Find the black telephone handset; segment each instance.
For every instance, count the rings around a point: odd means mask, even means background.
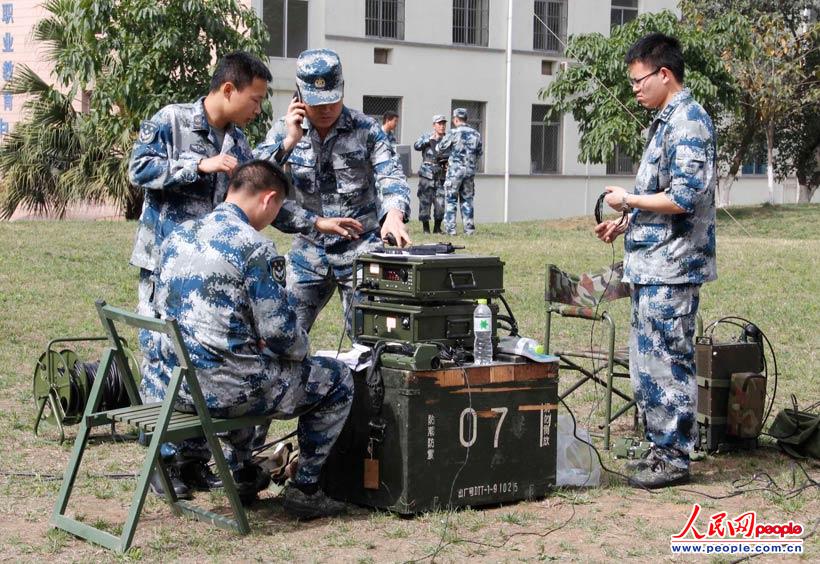
[[[297,102],[302,103],[303,101],[301,91],[298,84],[297,83],[296,88],[296,89],[293,96],[295,98]]]

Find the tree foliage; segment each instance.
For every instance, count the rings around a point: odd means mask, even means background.
[[[820,94],[817,58],[818,24],[807,25],[801,12],[806,6],[806,0],[681,0],[682,19],[669,12],[642,14],[630,23],[614,28],[609,38],[597,33],[570,37],[566,54],[579,62],[558,74],[540,96],[553,104],[553,113],[569,112],[578,123],[581,135],[579,159],[595,163],[607,162],[614,154],[616,145],[635,159],[640,155],[642,147],[641,130],[649,124],[652,115],[636,102],[626,77],[625,54],[631,44],[646,33],[657,31],[678,37],[682,44],[686,66],[685,83],[713,118],[717,129],[719,162],[729,181],[724,183],[722,200],[728,202],[728,190],[750,148],[766,138],[767,127],[773,133],[779,159],[776,166],[781,177],[797,171],[798,177],[810,182],[817,166],[818,111],[817,98]]]
[[[267,35],[264,26],[252,9],[235,0],[48,0],[44,6],[49,15],[35,26],[34,37],[45,44],[47,55],[53,63],[57,86],[68,100],[76,99],[89,92],[89,113],[65,115],[67,122],[48,124],[37,122],[41,115],[33,111],[14,129],[35,130],[45,125],[51,129],[71,130],[80,143],[79,150],[69,156],[71,165],[38,197],[45,202],[54,202],[54,209],[64,209],[64,202],[109,199],[119,204],[130,219],[139,215],[142,194],[129,185],[127,178],[127,161],[141,122],[169,103],[194,101],[209,90],[210,75],[216,58],[234,50],[245,50],[262,57],[262,47]],[[2,214],[8,217],[17,204],[25,202],[23,187],[12,186],[14,177],[0,158],[0,171],[4,172]],[[246,132],[252,140],[262,135],[270,117],[270,106],[266,104],[261,117]],[[36,154],[30,145],[19,145],[30,150],[33,160],[48,158],[48,153]],[[70,155],[53,147],[51,152],[63,158]],[[32,89],[31,95],[39,100],[45,92]],[[38,169],[48,169],[48,160],[35,164]],[[6,144],[17,142],[12,134]]]
[[[643,144],[641,133],[650,123],[653,113],[638,105],[627,78],[627,68],[624,58],[629,47],[640,37],[651,32],[660,32],[677,37],[682,43],[686,66],[686,84],[712,116],[736,104],[737,92],[732,78],[718,58],[724,44],[730,40],[726,34],[701,32],[695,33],[673,13],[666,11],[658,13],[645,13],[627,24],[614,28],[610,37],[595,33],[569,37],[566,53],[578,62],[560,73],[539,95],[552,102],[552,113],[570,113],[578,124],[581,135],[579,160],[602,164],[613,157],[616,145],[635,159],[640,156]]]

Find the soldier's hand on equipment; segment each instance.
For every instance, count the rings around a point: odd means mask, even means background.
[[[330,218],[318,217],[315,223],[316,230],[324,234],[338,235],[351,240],[358,239],[363,229],[362,223],[352,218]]]
[[[206,174],[223,172],[231,174],[238,163],[236,158],[227,154],[222,154],[203,159],[198,163],[198,171]]]
[[[391,233],[398,247],[403,247],[413,244],[405,227],[404,218],[404,214],[400,211],[396,209],[391,209],[387,214],[382,225],[380,235],[383,241],[387,241],[387,235]]]
[[[594,229],[596,236],[605,243],[612,243],[621,234],[625,231],[629,222],[629,218],[624,222],[620,222],[616,220],[607,220],[597,225]]]
[[[304,103],[294,98],[289,105],[284,119],[287,131],[286,137],[283,141],[284,150],[290,151],[301,139],[303,135],[302,123],[306,115],[306,107]]]

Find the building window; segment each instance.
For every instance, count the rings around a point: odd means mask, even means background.
[[[404,0],[366,0],[365,29],[365,36],[398,39],[404,39]]]
[[[606,174],[617,175],[634,175],[637,171],[636,162],[628,155],[623,151],[620,145],[616,144],[613,157],[607,162],[606,169]]]
[[[399,122],[394,134],[397,140],[401,140],[401,129],[402,125],[401,114],[401,97],[364,96],[362,106],[363,113],[375,119],[380,126],[382,123],[382,118],[385,113],[389,111],[396,112],[399,116]]]
[[[547,121],[547,115],[550,105],[532,105],[531,139],[531,173],[559,173],[560,138],[560,119],[553,116]]]
[[[611,9],[611,29],[629,22],[637,18],[638,14],[638,0],[612,0]]]
[[[553,75],[553,61],[546,60],[542,60],[541,65],[541,75]]]
[[[374,48],[374,64],[390,64],[391,49],[383,48]]]
[[[308,0],[264,0],[262,4],[262,19],[267,28],[270,37],[268,42],[265,46],[265,54],[270,57],[295,58],[303,51],[307,49],[308,15]]]
[[[566,41],[567,19],[567,7],[566,0],[535,0],[534,9],[533,46],[534,50],[553,52],[558,53],[563,52],[563,48]]]
[[[458,44],[488,46],[489,0],[453,0],[453,43]]]
[[[482,138],[482,142],[486,149],[485,113],[486,103],[480,101],[458,100],[452,100],[450,116],[455,108],[466,108],[468,117],[466,124],[478,131]],[[482,155],[476,163],[476,168],[477,172],[484,172],[484,156]]]

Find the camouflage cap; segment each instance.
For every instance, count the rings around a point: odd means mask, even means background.
[[[432,123],[446,122],[447,120],[446,116],[442,114],[435,114],[432,119]]]
[[[307,104],[313,106],[334,103],[339,101],[343,98],[344,84],[341,63],[338,55],[335,51],[328,49],[313,49],[304,51],[298,56],[296,72],[296,79],[303,101]]]
[[[453,110],[453,117],[455,117],[459,118],[463,120],[466,120],[468,115],[466,109],[464,108],[457,108]]]

